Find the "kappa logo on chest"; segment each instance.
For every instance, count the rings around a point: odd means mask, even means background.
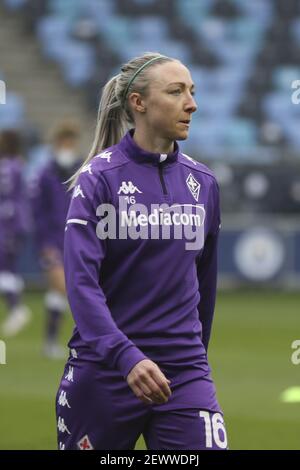
[[[137,192],[141,194],[143,192],[139,190],[138,187],[133,184],[132,181],[127,181],[129,182],[123,181],[118,191],[118,195],[122,193],[126,195],[130,194],[131,195]]]

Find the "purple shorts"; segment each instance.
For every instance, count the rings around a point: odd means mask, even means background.
[[[148,450],[194,450],[227,449],[227,439],[222,412],[216,399],[214,383],[210,377],[197,378],[193,380],[190,374],[188,379],[187,371],[165,375],[170,378],[172,395],[167,403],[160,405],[156,404],[146,405],[138,399],[120,373],[96,363],[70,358],[66,365],[56,397],[57,436],[59,449],[88,450],[132,450],[142,433]]]

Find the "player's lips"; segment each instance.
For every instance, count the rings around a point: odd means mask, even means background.
[[[190,123],[190,120],[181,120],[183,121],[179,121],[179,123],[185,125],[187,127],[189,127]]]

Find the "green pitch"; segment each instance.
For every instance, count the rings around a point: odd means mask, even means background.
[[[300,449],[299,424],[300,402],[284,403],[279,398],[287,388],[300,386],[300,365],[293,365],[291,361],[292,350],[291,343],[300,338],[299,323],[300,294],[263,291],[219,292],[212,340],[210,346],[209,357],[218,394],[218,398],[225,414],[230,449]],[[0,365],[0,449],[56,449],[56,424],[54,412],[54,401],[57,388],[63,369],[64,362],[46,360],[41,354],[43,323],[44,319],[42,297],[41,293],[28,293],[26,299],[34,313],[34,320],[19,336],[6,342],[7,350],[7,365]],[[66,343],[72,329],[72,322],[70,316],[65,322],[62,339]],[[137,450],[146,448],[141,437],[136,445]],[[0,321],[4,318],[4,306],[0,302]]]

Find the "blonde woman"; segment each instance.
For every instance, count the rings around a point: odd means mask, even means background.
[[[76,325],[69,344],[70,354],[58,389],[56,406],[58,445],[59,449],[133,449],[140,434],[144,436],[148,449],[227,449],[227,441],[222,412],[218,403],[207,359],[207,352],[215,304],[217,263],[217,242],[220,223],[218,186],[212,173],[207,167],[180,152],[178,142],[187,139],[192,117],[197,108],[194,96],[194,85],[189,71],[180,61],[155,53],[147,53],[124,64],[119,74],[111,79],[104,88],[100,102],[95,140],[88,158],[72,180],[73,193],[66,224],[64,255],[67,294]]]

